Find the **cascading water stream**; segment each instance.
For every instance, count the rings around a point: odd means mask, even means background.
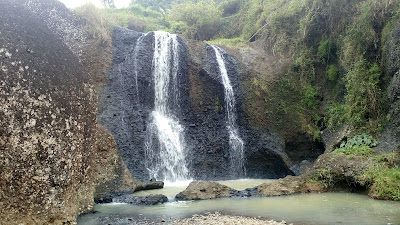
[[[231,164],[231,168],[233,175],[241,177],[245,176],[244,157],[244,143],[240,136],[239,130],[238,130],[236,122],[236,117],[235,98],[232,86],[228,76],[228,73],[225,64],[224,59],[222,54],[223,50],[216,46],[211,45],[215,52],[217,61],[219,68],[223,85],[225,92],[225,109],[227,117],[227,129],[229,134],[230,156]]]
[[[155,45],[153,61],[153,69],[154,91],[155,95],[154,104],[154,110],[150,116],[151,121],[148,125],[146,146],[146,166],[149,171],[151,178],[155,178],[167,182],[175,182],[189,180],[188,171],[185,161],[185,155],[184,128],[180,123],[177,116],[179,93],[177,76],[179,68],[179,43],[176,35],[165,32],[158,31],[154,33],[155,41]]]

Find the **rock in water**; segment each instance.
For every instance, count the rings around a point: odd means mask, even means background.
[[[143,183],[140,190],[145,190],[162,189],[164,186],[164,182],[160,181],[152,181],[148,183]]]
[[[120,203],[126,203],[136,205],[154,205],[164,203],[168,201],[168,198],[164,195],[159,194],[159,195],[138,196],[124,196],[118,197],[113,199],[113,202]]]
[[[176,195],[175,199],[178,200],[200,200],[211,199],[227,197],[231,197],[232,194],[237,192],[236,190],[232,189],[225,185],[220,184],[216,182],[198,181],[194,181],[189,184],[189,186],[183,191]]]

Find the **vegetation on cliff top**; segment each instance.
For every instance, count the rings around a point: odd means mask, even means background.
[[[266,77],[254,77],[246,86],[249,97],[247,101],[256,101],[252,105],[258,105],[257,109],[263,117],[278,118],[281,124],[294,124],[300,132],[306,132],[315,139],[319,139],[320,130],[346,123],[352,125],[356,132],[380,133],[387,119],[385,88],[383,54],[384,43],[391,27],[400,17],[400,2],[391,0],[356,0],[348,1],[334,0],[330,1],[312,0],[297,1],[293,0],[254,0],[250,1],[236,0],[174,0],[152,1],[137,0],[127,9],[96,9],[87,5],[75,10],[91,21],[101,21],[91,28],[94,35],[100,35],[103,40],[110,41],[109,29],[115,25],[129,27],[138,31],[163,30],[181,34],[189,38],[201,40],[215,40],[211,43],[245,47],[247,42],[257,40],[265,50],[277,56],[291,59],[292,64],[285,73],[278,77],[275,84],[262,84],[268,82]],[[262,120],[252,124],[263,124]],[[247,112],[252,116],[258,113]],[[258,95],[265,95],[259,99]],[[257,118],[255,115],[248,118]]]

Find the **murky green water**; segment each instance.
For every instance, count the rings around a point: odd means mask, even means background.
[[[147,218],[152,218],[156,221],[160,218],[175,218],[186,217],[196,214],[219,211],[223,213],[265,218],[266,219],[283,220],[297,224],[350,224],[359,225],[366,224],[377,225],[400,224],[400,203],[398,202],[373,200],[364,195],[343,193],[327,193],[323,194],[307,194],[282,197],[223,199],[183,202],[170,202],[166,204],[142,207],[125,204],[104,204],[96,205],[94,209],[100,213],[82,216],[78,220],[78,224],[83,225],[102,224],[102,220],[98,219],[106,217],[132,218],[133,220]],[[242,189],[255,186],[266,180],[241,180],[239,181],[229,181],[221,182],[233,188]],[[177,187],[168,186],[163,190],[156,190],[134,193],[138,195],[144,195],[158,193],[163,193],[169,196],[173,196],[185,188],[185,186]]]

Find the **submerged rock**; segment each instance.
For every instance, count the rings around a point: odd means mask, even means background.
[[[164,203],[168,201],[168,198],[164,195],[158,194],[158,195],[138,196],[124,196],[113,198],[113,200],[111,201],[118,203],[126,203],[136,205],[154,205]]]

